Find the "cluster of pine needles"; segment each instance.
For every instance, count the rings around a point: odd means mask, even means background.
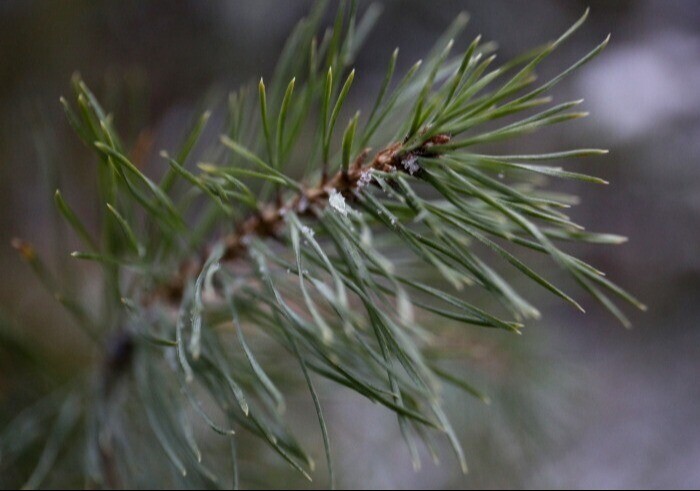
[[[419,460],[419,440],[431,448],[434,435],[446,435],[464,471],[467,461],[442,405],[442,385],[453,384],[482,399],[479,392],[441,366],[439,351],[430,349],[445,331],[464,325],[517,333],[539,313],[492,264],[496,259],[578,310],[579,303],[519,257],[544,254],[623,322],[629,324],[613,297],[644,307],[595,268],[561,249],[567,242],[617,244],[625,240],[617,235],[589,233],[565,214],[575,198],[545,189],[548,178],[605,183],[596,177],[570,172],[551,164],[607,152],[589,148],[506,156],[488,152],[491,143],[523,136],[545,127],[584,117],[576,101],[553,104],[547,91],[603,50],[607,39],[554,78],[540,83],[533,70],[582,25],[585,15],[559,38],[496,66],[493,44],[475,39],[456,55],[454,42],[468,19],[460,15],[423,61],[396,77],[398,50],[390,57],[386,73],[370,111],[348,115],[346,104],[356,76],[352,66],[380,12],[372,6],[359,16],[355,5],[339,9],[333,25],[319,35],[326,8],[321,3],[293,30],[269,83],[246,86],[230,96],[220,142],[206,162],[197,162],[194,150],[210,119],[207,111],[195,123],[179,149],[160,153],[170,168],[159,180],[148,176],[129,158],[112,118],[80,78],[73,79],[74,101],[62,100],[71,126],[97,159],[102,220],[99,232],[87,228],[60,192],[55,195],[56,206],[85,245],[73,258],[97,263],[101,269],[102,299],[97,308],[64,292],[61,283],[28,242],[16,240],[13,245],[104,354],[100,366],[22,413],[0,438],[0,468],[9,465],[39,441],[44,446],[26,487],[39,487],[54,468],[60,451],[69,444],[78,446],[84,483],[99,487],[141,487],[157,477],[162,484],[214,487],[238,486],[237,443],[241,431],[256,436],[309,480],[315,465],[285,423],[284,374],[274,373],[274,362],[265,353],[274,342],[297,364],[318,415],[332,482],[331,443],[314,381],[323,377],[393,411],[413,457]],[[231,450],[227,458],[200,448],[198,427],[204,424]]]

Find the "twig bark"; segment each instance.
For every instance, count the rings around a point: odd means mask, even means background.
[[[312,210],[326,209],[332,191],[339,193],[348,201],[354,200],[354,192],[362,186],[371,183],[371,172],[376,170],[387,173],[396,172],[409,173],[416,177],[420,177],[420,171],[409,170],[404,164],[420,156],[434,155],[430,147],[449,143],[450,135],[442,134],[433,137],[418,148],[406,153],[402,152],[403,142],[395,142],[376,153],[371,162],[365,163],[370,152],[369,148],[363,149],[346,171],[339,170],[334,176],[325,178],[318,186],[303,189],[300,193],[284,203],[280,200],[260,206],[257,212],[238,224],[234,232],[224,238],[225,249],[222,259],[227,262],[235,261],[244,255],[250,238],[277,238],[283,226],[285,213],[292,212],[311,218],[315,216]],[[147,302],[164,301],[171,304],[177,304],[181,300],[187,281],[199,274],[208,255],[208,248],[196,259],[191,259],[183,263],[176,275],[147,297]]]

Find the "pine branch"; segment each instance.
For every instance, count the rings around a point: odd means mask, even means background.
[[[371,149],[366,148],[355,158],[353,164],[343,168],[331,178],[324,177],[318,185],[314,187],[300,189],[297,195],[283,203],[277,201],[258,205],[258,210],[236,226],[234,231],[223,240],[225,246],[221,261],[234,261],[246,255],[248,245],[252,239],[281,239],[281,234],[285,224],[285,216],[290,212],[302,217],[318,220],[331,203],[331,197],[338,203],[356,203],[358,193],[367,185],[379,186],[372,176],[375,171],[385,174],[402,173],[420,178],[420,170],[415,162],[419,157],[440,156],[430,151],[432,146],[449,142],[449,135],[437,135],[418,148],[404,154],[400,154],[401,142],[397,142],[378,152],[370,163],[364,163]],[[179,303],[186,279],[180,275],[165,285],[163,290],[148,298],[149,302],[159,298],[167,302]],[[189,262],[187,266],[197,277],[204,264],[195,267]],[[224,145],[237,149],[237,145],[229,139],[223,138]],[[199,257],[207,257],[213,246],[210,245]],[[129,232],[129,237],[133,237],[133,233]]]
[[[605,154],[597,149],[568,150],[532,155],[494,155],[471,151],[479,145],[515,138],[587,115],[575,110],[580,100],[551,106],[547,91],[602,51],[608,39],[559,75],[537,86],[533,70],[582,25],[586,14],[560,38],[493,69],[493,46],[476,37],[459,57],[450,55],[467,16],[460,16],[423,62],[418,62],[394,85],[398,49],[392,54],[384,81],[367,119],[356,111],[341,134],[337,129],[356,76],[352,63],[378,13],[371,7],[359,21],[356,7],[340,8],[333,26],[320,40],[316,37],[325,8],[320,4],[289,38],[269,87],[261,79],[256,91],[246,86],[228,99],[229,118],[216,153],[220,162],[199,162],[198,171],[190,170],[194,150],[209,121],[209,111],[197,120],[178,151],[161,153],[171,169],[157,182],[131,161],[112,120],[80,78],[74,78],[75,106],[62,99],[70,125],[99,159],[99,190],[104,209],[100,234],[91,233],[59,192],[56,206],[88,249],[72,256],[102,265],[104,303],[98,312],[67,296],[27,242],[15,241],[16,248],[104,351],[100,390],[87,389],[82,381],[70,392],[46,442],[47,452],[30,484],[39,486],[54,453],[79,420],[85,424],[86,481],[96,486],[138,486],[142,466],[148,464],[161,482],[213,488],[238,479],[235,440],[242,429],[262,440],[292,467],[309,479],[314,465],[284,424],[284,388],[292,361],[300,368],[316,410],[331,475],[331,443],[313,378],[323,377],[393,411],[418,468],[417,436],[427,443],[430,430],[446,435],[464,471],[466,458],[441,404],[442,383],[450,383],[484,400],[485,396],[441,367],[434,341],[459,324],[517,332],[540,313],[484,257],[491,252],[532,281],[581,311],[579,302],[525,263],[520,252],[543,253],[627,325],[628,320],[612,298],[613,294],[643,309],[643,305],[596,269],[561,249],[566,242],[616,244],[625,240],[615,235],[586,232],[564,213],[574,199],[544,190],[544,178],[574,179],[604,185],[604,180],[550,166],[548,162]],[[191,426],[194,417],[229,444],[234,471],[208,467]],[[287,350],[287,358],[265,359],[268,339]],[[119,416],[106,409],[115,403],[123,410]],[[258,351],[248,337],[266,345]],[[302,134],[314,133],[310,147]],[[155,441],[162,451],[147,453]],[[119,396],[121,386],[136,388]]]

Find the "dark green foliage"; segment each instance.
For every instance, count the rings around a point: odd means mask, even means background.
[[[106,354],[97,374],[51,396],[59,405],[42,404],[25,412],[0,441],[3,459],[13,459],[34,442],[19,439],[16,425],[42,424],[44,451],[26,486],[40,486],[62,445],[82,445],[85,483],[100,487],[194,486],[223,487],[237,484],[236,443],[241,431],[257,436],[306,477],[315,466],[285,424],[282,374],[294,365],[274,363],[264,354],[271,340],[283,347],[308,386],[317,413],[331,471],[331,444],[314,382],[319,376],[346,387],[394,412],[413,455],[418,460],[417,441],[436,431],[448,438],[463,469],[466,460],[441,404],[441,385],[456,384],[483,400],[481,393],[442,368],[432,342],[457,324],[517,332],[540,313],[489,263],[502,260],[543,288],[580,310],[579,303],[518,257],[522,250],[545,254],[627,325],[628,321],[611,297],[642,305],[594,268],[562,250],[564,242],[621,243],[622,237],[585,232],[565,214],[573,199],[542,189],[543,176],[603,184],[602,180],[549,165],[554,162],[606,153],[595,149],[561,150],[535,155],[484,154],[479,145],[522,136],[550,125],[580,118],[576,101],[553,105],[545,93],[565,76],[601,52],[606,40],[556,78],[536,83],[533,70],[580,26],[585,16],[558,39],[494,69],[493,47],[477,38],[456,56],[451,55],[467,17],[459,17],[426,58],[395,82],[397,50],[367,118],[344,107],[354,79],[353,61],[378,14],[374,7],[358,18],[355,7],[339,10],[333,27],[317,38],[324,9],[321,4],[294,30],[269,86],[262,82],[232,94],[218,161],[191,166],[192,152],[210,117],[207,111],[172,155],[162,152],[171,169],[161,180],[146,176],[127,156],[111,117],[79,78],[74,79],[74,101],[62,103],[77,134],[98,158],[102,229],[95,237],[57,191],[58,208],[86,246],[72,257],[99,263],[103,270],[103,301],[98,310],[63,296],[60,285],[25,242],[15,245]],[[203,425],[221,438],[231,453],[225,459],[199,448],[196,427]],[[503,306],[478,304],[480,289]],[[316,128],[311,146],[302,136],[308,128]],[[148,452],[155,440],[160,451]]]

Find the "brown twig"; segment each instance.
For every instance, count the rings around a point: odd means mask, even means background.
[[[326,176],[318,186],[304,189],[297,195],[283,204],[278,198],[275,202],[262,205],[256,213],[239,223],[234,232],[224,238],[225,248],[222,260],[228,262],[235,261],[246,252],[248,240],[253,237],[262,238],[278,238],[284,223],[284,216],[291,211],[303,216],[312,217],[317,210],[326,208],[332,191],[339,193],[348,201],[354,200],[354,192],[362,186],[371,182],[370,172],[374,170],[386,173],[397,172],[409,173],[419,178],[420,171],[411,170],[405,163],[419,156],[432,155],[430,147],[450,142],[450,135],[440,134],[425,142],[422,146],[408,153],[402,153],[403,142],[396,142],[379,151],[369,163],[365,163],[371,149],[363,149],[346,171],[339,171],[331,177]],[[197,259],[184,262],[177,274],[147,297],[147,302],[163,301],[169,304],[178,304],[182,297],[186,282],[200,273],[208,254],[203,254]]]

